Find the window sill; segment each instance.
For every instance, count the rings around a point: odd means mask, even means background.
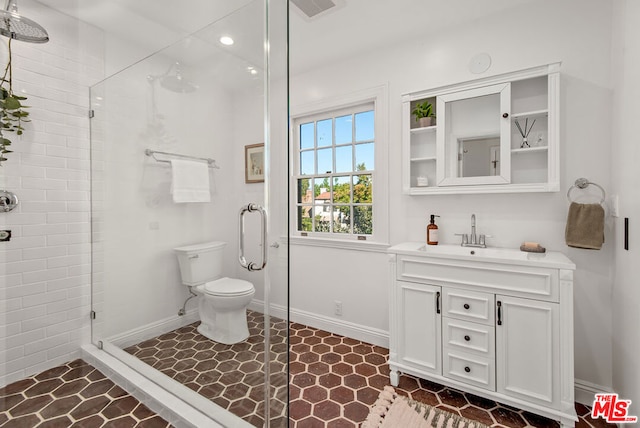
[[[289,240],[290,245],[295,245],[317,247],[321,247],[370,252],[385,253],[390,246],[389,244],[377,242],[350,240],[339,240],[309,237],[291,236]],[[287,237],[282,237],[281,239],[282,243],[287,241]]]

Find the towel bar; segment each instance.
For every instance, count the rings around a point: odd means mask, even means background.
[[[578,178],[575,182],[569,189],[567,192],[567,198],[569,202],[573,202],[570,196],[571,191],[575,188],[582,189],[586,189],[589,185],[593,185],[601,190],[602,194],[602,198],[599,203],[603,204],[606,198],[606,193],[604,189],[599,185],[593,182],[591,182],[585,178]]]
[[[147,148],[144,152],[146,156],[149,156],[158,162],[169,163],[171,161],[159,159],[154,155],[158,154],[188,159],[199,160],[206,161],[209,165],[210,168],[220,169],[217,165],[215,160],[211,158],[204,158],[192,156],[173,153],[152,150]]]

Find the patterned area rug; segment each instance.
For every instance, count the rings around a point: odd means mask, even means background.
[[[362,423],[362,428],[384,428],[401,427],[424,428],[488,428],[485,425],[433,407],[398,395],[392,387],[386,386],[379,396],[377,400],[373,405],[367,419]]]

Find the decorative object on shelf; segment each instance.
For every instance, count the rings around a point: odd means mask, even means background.
[[[21,136],[24,130],[23,123],[28,121],[29,114],[25,109],[29,107],[21,103],[28,98],[14,94],[13,88],[12,57],[12,48],[11,44],[13,39],[33,43],[45,43],[50,40],[45,29],[35,22],[18,14],[17,4],[16,0],[8,0],[5,10],[0,10],[0,34],[9,38],[8,44],[7,63],[0,84],[0,165],[8,159],[3,155],[13,152],[7,148],[13,143],[6,137],[4,132],[14,132]]]
[[[245,183],[253,183],[264,182],[264,142],[259,144],[249,145],[245,146]]]
[[[534,125],[535,125],[536,119],[533,120],[531,127],[528,127],[528,118],[526,118],[525,122],[524,129],[523,129],[518,121],[518,119],[515,119],[515,123],[523,139],[520,148],[531,147],[528,142],[528,137]]]
[[[435,125],[435,115],[433,111],[433,105],[428,101],[424,101],[424,102],[416,104],[415,108],[413,109],[412,114],[415,115],[416,121],[419,125],[419,127],[427,127]]]
[[[417,186],[421,187],[425,187],[429,185],[428,177],[424,176],[417,176],[416,179]]]

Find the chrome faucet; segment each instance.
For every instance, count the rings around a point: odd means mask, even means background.
[[[462,237],[461,246],[466,247],[475,247],[486,248],[486,237],[490,236],[482,234],[478,235],[476,233],[476,218],[475,214],[471,214],[471,234],[455,234]]]
[[[475,214],[472,214],[471,219],[471,237],[470,235],[471,244],[476,244],[477,237],[476,236],[476,219]]]

